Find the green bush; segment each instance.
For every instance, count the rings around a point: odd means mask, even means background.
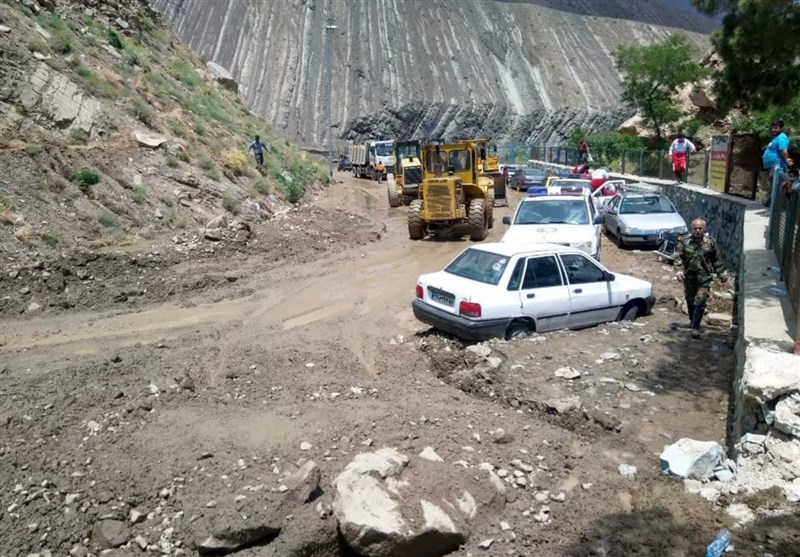
[[[124,50],[124,44],[122,39],[118,33],[112,29],[108,29],[106,34],[110,45],[118,50]]]
[[[292,203],[297,203],[304,196],[305,192],[304,188],[295,182],[284,182],[284,189],[286,196],[287,200]]]
[[[133,114],[138,120],[149,127],[153,125],[155,114],[151,107],[143,100],[137,97],[133,102]]]
[[[223,208],[234,215],[240,213],[240,202],[237,196],[233,192],[227,191],[223,193],[222,200],[222,204]]]
[[[257,192],[263,195],[268,195],[272,189],[269,184],[263,177],[257,179],[254,184],[254,187]]]
[[[97,214],[97,219],[100,224],[105,227],[110,228],[116,228],[118,225],[117,217],[114,213],[106,209],[104,209]]]
[[[84,130],[80,128],[71,129],[69,134],[70,138],[76,141],[81,142],[86,142],[89,138],[89,134]]]
[[[126,49],[124,52],[125,59],[128,65],[132,66],[136,66],[140,65],[140,61],[137,53],[130,49]]]
[[[53,247],[57,245],[59,241],[58,237],[52,234],[48,233],[42,235],[42,240],[49,245]]]
[[[170,228],[175,229],[181,229],[186,228],[189,224],[188,220],[185,216],[181,214],[176,210],[170,209],[165,212],[165,221]]]
[[[10,199],[1,194],[0,195],[0,211],[1,211],[13,208],[13,204]]]
[[[179,60],[174,63],[170,72],[173,77],[191,88],[197,87],[203,84],[203,80],[197,72],[195,67],[191,64],[183,60]]]
[[[34,52],[38,52],[44,54],[48,54],[50,51],[50,47],[42,39],[37,38],[31,39],[28,43],[28,47],[29,51]]]
[[[146,191],[144,187],[139,186],[139,187],[134,188],[133,193],[133,199],[134,203],[140,204],[144,202],[146,198]]]
[[[73,182],[82,190],[87,190],[91,186],[100,182],[99,174],[93,170],[84,168],[77,172],[73,178]]]
[[[201,154],[198,164],[201,169],[205,171],[210,171],[215,169],[215,165],[212,159],[205,154]]]
[[[49,43],[53,51],[62,54],[70,54],[73,50],[69,37],[64,33],[60,32],[52,35],[50,39]]]
[[[30,144],[26,144],[25,148],[26,154],[30,156],[34,156],[41,152],[43,150],[42,149],[41,145],[36,144],[32,144],[28,143]]]

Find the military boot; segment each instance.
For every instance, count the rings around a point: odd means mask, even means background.
[[[693,312],[691,315],[691,334],[693,338],[700,338],[700,327],[705,310],[705,305],[697,305],[693,307]]]

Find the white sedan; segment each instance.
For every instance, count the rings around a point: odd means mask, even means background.
[[[523,245],[504,243],[485,243],[471,246],[454,259],[444,270],[420,276],[416,288],[416,299],[411,303],[415,317],[422,322],[466,340],[483,340],[491,338],[521,339],[533,333],[566,328],[579,328],[615,320],[632,320],[650,312],[655,302],[652,283],[629,276],[610,272],[582,251],[556,244],[541,244]]]

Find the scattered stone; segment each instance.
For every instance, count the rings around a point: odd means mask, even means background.
[[[769,347],[750,345],[746,350],[744,372],[742,383],[745,387],[745,396],[763,404],[783,396],[800,390],[800,374],[796,373],[797,365],[797,356],[774,347]]]
[[[502,364],[502,359],[497,357],[490,357],[488,358],[487,359],[487,363],[490,367],[492,369],[498,369]]]
[[[775,406],[774,419],[774,424],[777,429],[789,435],[800,438],[800,392],[796,392],[780,399]]]
[[[502,428],[498,428],[490,432],[490,434],[492,437],[492,442],[499,444],[506,444],[510,443],[514,440],[513,436],[508,433]]]
[[[478,547],[484,550],[488,550],[491,547],[494,542],[494,539],[490,538],[483,541],[479,543]]]
[[[68,553],[72,557],[87,557],[88,553],[87,548],[80,544],[75,544]]]
[[[577,396],[572,397],[567,397],[559,399],[553,399],[545,401],[547,408],[561,414],[580,409],[581,405],[581,399]]]
[[[126,543],[130,537],[130,532],[127,526],[124,522],[117,520],[102,520],[96,523],[92,531],[92,540],[103,548],[110,549],[118,547]]]
[[[784,485],[783,489],[784,495],[789,502],[800,502],[800,479],[795,479],[792,483],[788,483]]]
[[[11,32],[11,28],[8,27],[4,25],[0,25],[0,33],[7,33]]]
[[[300,450],[303,451],[308,451],[312,449],[313,447],[314,446],[310,443],[305,441],[300,443]]]
[[[613,352],[606,352],[601,354],[599,358],[604,361],[610,361],[619,360],[620,358],[620,354]]]
[[[470,352],[477,355],[481,357],[488,358],[492,352],[491,348],[484,344],[477,344],[475,345],[471,345],[466,348],[466,351]]]
[[[166,138],[159,136],[152,135],[144,132],[134,131],[134,137],[137,142],[140,146],[152,149],[157,149],[163,144],[167,142]]]
[[[432,447],[428,446],[419,454],[420,457],[430,461],[439,462],[445,462],[435,451]]]
[[[625,386],[626,389],[632,392],[637,392],[642,391],[640,387],[634,383],[626,383]]]
[[[35,302],[32,302],[27,306],[26,313],[34,313],[39,311],[42,307],[39,303]]]
[[[609,431],[620,431],[622,424],[621,420],[615,416],[597,409],[590,409],[586,411],[586,416],[605,429]]]
[[[705,479],[711,476],[715,468],[724,460],[724,451],[718,443],[710,441],[704,442],[682,437],[678,442],[666,447],[660,457],[662,473],[674,475],[682,478],[699,479]]]
[[[120,18],[115,18],[115,22],[121,29],[126,30],[129,28],[129,23],[126,21]]]
[[[569,366],[565,366],[560,368],[555,371],[554,376],[563,378],[569,380],[577,379],[581,377],[581,372]]]
[[[137,524],[145,520],[147,513],[142,512],[136,509],[131,509],[129,513],[129,522],[132,524]]]
[[[709,326],[719,327],[730,328],[732,321],[732,315],[719,313],[707,313],[706,316],[706,321]]]
[[[634,477],[638,471],[638,467],[626,464],[620,464],[618,468],[620,474],[624,477]]]
[[[734,519],[739,526],[746,524],[755,520],[755,515],[751,509],[746,505],[741,503],[730,504],[726,510],[726,512],[730,517]]]

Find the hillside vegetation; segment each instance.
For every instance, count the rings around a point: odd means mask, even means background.
[[[271,217],[285,202],[298,202],[308,189],[327,180],[327,174],[310,155],[276,136],[269,125],[252,114],[226,81],[217,79],[206,68],[206,64],[178,41],[144,2],[129,0],[114,3],[25,1],[4,0],[0,7],[0,176],[0,252],[15,253],[31,248],[44,251],[70,246],[95,248],[134,243],[178,230],[200,229],[220,213],[244,222]],[[247,145],[257,133],[271,145],[262,175],[257,172],[252,158],[244,154]],[[136,134],[156,140],[157,148],[145,147],[136,138]]]

